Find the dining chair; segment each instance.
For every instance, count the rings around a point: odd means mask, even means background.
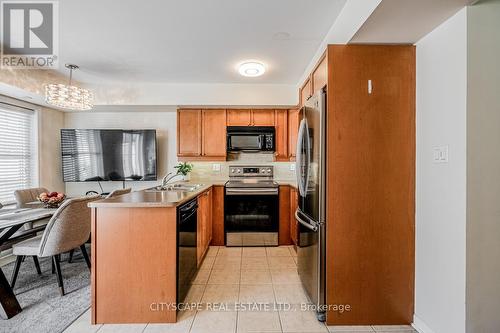
[[[13,254],[17,256],[15,265],[11,280],[11,285],[13,289],[15,284],[23,258],[27,256],[42,258],[47,257],[52,257],[52,262],[55,268],[57,275],[58,284],[61,295],[64,295],[64,287],[59,258],[60,254],[79,247],[82,252],[83,256],[88,267],[90,270],[90,261],[85,247],[85,243],[89,237],[91,229],[91,211],[87,203],[99,199],[101,196],[89,196],[87,197],[75,198],[65,201],[56,211],[50,220],[43,234],[39,236],[14,244],[12,248]]]
[[[109,193],[106,197],[106,199],[113,198],[111,197],[116,197],[122,195],[127,194],[131,192],[131,188],[127,188],[123,189],[116,189]]]
[[[19,190],[14,191],[14,194],[16,201],[17,208],[33,208],[33,206],[28,204],[28,203],[37,201],[40,194],[44,192],[48,192],[49,191],[45,188],[41,187],[37,188],[31,188]]]

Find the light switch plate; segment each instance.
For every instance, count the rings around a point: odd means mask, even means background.
[[[217,163],[216,163],[212,165],[212,170],[215,171],[220,171],[221,169],[221,164]]]
[[[449,150],[448,145],[444,145],[446,146],[437,146],[433,147],[433,163],[448,163],[449,154]]]

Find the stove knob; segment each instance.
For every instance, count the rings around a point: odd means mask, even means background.
[[[265,171],[267,171],[267,173],[271,173],[271,169],[269,168]]]
[[[241,169],[237,169],[237,173],[241,173]]]
[[[231,173],[235,173],[235,169],[231,169]]]

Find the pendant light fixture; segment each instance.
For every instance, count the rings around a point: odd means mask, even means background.
[[[70,70],[69,81],[69,85],[61,84],[48,84],[45,88],[45,101],[49,104],[62,108],[70,110],[88,110],[92,109],[93,93],[89,90],[72,85],[72,72],[80,67],[73,64],[65,64],[65,67]]]

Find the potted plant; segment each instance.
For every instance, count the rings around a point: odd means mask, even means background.
[[[181,162],[176,166],[173,168],[177,169],[177,174],[183,176],[183,180],[188,181],[190,180],[190,172],[191,172],[193,168],[193,164],[191,164],[187,162]]]

